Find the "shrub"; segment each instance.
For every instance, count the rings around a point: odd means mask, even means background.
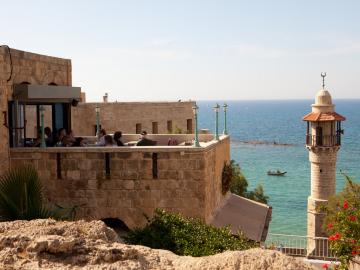
[[[9,171],[0,177],[0,221],[23,220],[28,220],[42,218],[57,218],[66,217],[65,212],[69,210],[64,208],[56,210],[48,210],[43,203],[43,196],[42,194],[43,190],[37,171],[31,166],[24,166]],[[65,213],[63,215],[60,214],[61,211]]]
[[[241,234],[237,236],[232,235],[229,227],[221,228],[216,228],[210,225],[204,224],[201,220],[192,218],[185,218],[178,214],[168,213],[160,209],[156,209],[153,218],[149,220],[148,225],[142,229],[136,229],[128,234],[125,240],[130,244],[135,244],[144,245],[153,248],[169,250],[179,255],[202,256],[212,255],[227,250],[244,250],[256,246],[256,243],[247,239]]]
[[[340,269],[348,269],[350,261],[354,259],[354,257],[360,254],[360,184],[354,182],[351,178],[346,175],[344,175],[347,181],[346,185],[342,192],[330,198],[328,205],[325,208],[326,216],[324,224],[324,228],[329,236],[330,248],[334,250],[341,263]]]
[[[223,195],[230,190],[233,193],[240,196],[256,201],[267,204],[269,199],[269,197],[264,194],[264,190],[262,185],[260,184],[252,191],[247,191],[248,183],[245,177],[242,173],[239,164],[232,160],[228,164],[224,164],[222,175],[222,189]]]

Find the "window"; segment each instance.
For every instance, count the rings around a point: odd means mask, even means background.
[[[170,121],[167,121],[167,129],[168,133],[172,133],[173,129],[172,124],[172,120],[168,120]]]
[[[158,134],[158,122],[152,122],[152,134]]]
[[[136,134],[140,134],[142,132],[142,128],[141,123],[137,123],[136,126]]]
[[[188,134],[192,134],[193,132],[192,119],[187,119],[187,132]]]

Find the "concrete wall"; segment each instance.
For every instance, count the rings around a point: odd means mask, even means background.
[[[71,60],[52,57],[31,53],[13,49],[10,49],[13,70],[12,72],[11,81],[6,81],[11,73],[11,65],[9,53],[6,47],[0,47],[0,127],[0,173],[9,168],[8,160],[9,156],[8,155],[9,148],[8,144],[9,138],[9,130],[4,127],[4,121],[3,112],[8,112],[8,101],[13,99],[12,94],[13,85],[25,82],[40,85],[47,85],[51,83],[55,83],[58,85],[62,85],[71,86]]]
[[[11,166],[16,167],[25,164],[33,164],[40,174],[45,190],[45,197],[52,203],[56,203],[66,206],[83,205],[78,212],[77,218],[95,219],[112,218],[118,218],[124,221],[131,228],[144,225],[146,221],[143,214],[151,216],[155,208],[159,207],[173,212],[177,212],[190,217],[198,217],[207,221],[223,197],[221,193],[221,176],[223,163],[230,159],[229,148],[229,137],[223,136],[221,141],[208,142],[205,147],[110,147],[76,148],[57,148],[37,149],[21,148],[11,149]],[[106,175],[106,153],[109,157],[110,174]],[[157,177],[153,176],[154,162],[157,164]],[[157,153],[157,163],[153,159],[153,153]]]
[[[94,135],[96,122],[95,108],[98,104],[100,108],[100,121],[101,127],[105,129],[108,133],[112,133],[116,131],[132,134],[136,133],[136,124],[141,124],[141,130],[145,130],[149,133],[153,133],[153,122],[157,123],[158,134],[164,134],[169,133],[167,125],[168,121],[172,121],[173,133],[177,128],[182,130],[182,133],[187,133],[187,120],[191,118],[191,128],[190,133],[193,133],[194,127],[194,118],[192,110],[193,102],[119,102],[117,103],[79,103],[77,107],[72,107],[72,128],[77,135],[82,136],[87,136]]]

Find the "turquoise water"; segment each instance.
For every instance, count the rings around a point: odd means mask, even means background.
[[[310,192],[310,167],[308,159],[308,152],[304,146],[306,130],[306,123],[301,120],[304,115],[311,111],[312,100],[302,100],[298,101],[228,101],[229,108],[228,113],[228,126],[231,137],[231,158],[239,163],[249,183],[249,188],[253,189],[259,182],[263,185],[266,193],[270,198],[269,204],[273,207],[273,214],[270,229],[271,233],[306,235],[306,218],[307,198]],[[337,171],[337,191],[341,190],[344,184],[344,178],[340,173],[340,169],[360,182],[360,100],[335,100],[336,111],[348,119],[342,124],[345,131],[342,142],[342,146],[338,154]],[[197,103],[200,107],[199,114],[199,127],[214,130],[214,121],[215,117],[212,108],[216,102],[201,101]],[[293,144],[289,146],[255,145],[244,144],[240,141],[255,141],[253,140]],[[265,173],[270,169],[278,169],[287,171],[286,177],[270,177]],[[220,131],[223,127],[223,112],[220,116]]]

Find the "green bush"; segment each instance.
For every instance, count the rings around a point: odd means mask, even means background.
[[[266,204],[268,203],[269,197],[265,195],[264,190],[262,185],[260,184],[252,191],[247,191],[248,183],[245,177],[242,173],[239,164],[232,160],[231,159],[230,163],[224,165],[222,175],[222,191],[224,195],[229,190],[233,193],[240,196],[259,202]]]
[[[210,225],[207,225],[198,219],[189,218],[185,218],[178,214],[168,213],[161,209],[156,209],[153,217],[149,222],[147,226],[142,229],[136,229],[130,232],[125,239],[129,244],[135,244],[147,246],[153,248],[169,250],[179,255],[202,256],[212,255],[227,250],[245,250],[256,246],[256,243],[247,239],[241,234],[237,236],[232,235],[229,227],[221,228],[216,228]]]
[[[70,209],[63,208],[58,206],[56,210],[50,210],[44,206],[43,190],[37,171],[31,166],[24,166],[9,171],[0,177],[0,221],[23,220],[28,220],[42,218],[67,218],[66,212],[69,212]],[[71,214],[73,214],[74,209],[72,210]]]

